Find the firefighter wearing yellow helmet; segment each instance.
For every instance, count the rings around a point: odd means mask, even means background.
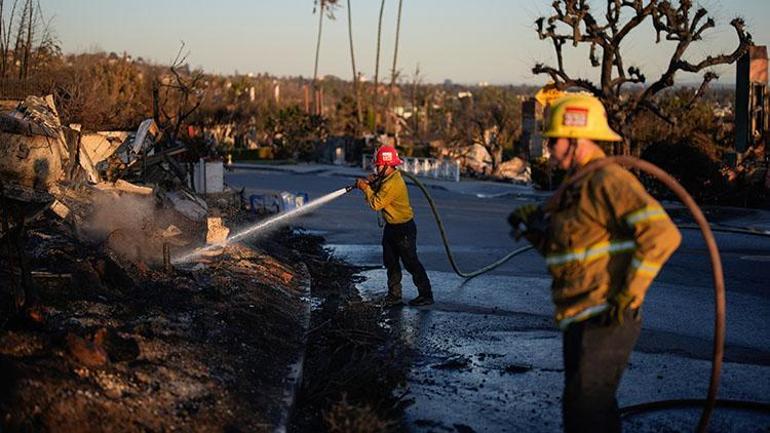
[[[680,244],[682,236],[662,207],[644,188],[635,176],[618,165],[610,164],[578,179],[545,208],[529,204],[516,209],[509,218],[516,236],[523,234],[545,258],[552,280],[552,297],[555,307],[555,319],[563,334],[563,351],[566,381],[562,400],[565,432],[621,432],[621,424],[616,398],[618,384],[641,329],[641,309],[646,291],[664,264]],[[545,124],[551,163],[568,171],[567,182],[578,170],[594,160],[607,157],[596,142],[615,142],[623,140],[608,124],[604,105],[592,95],[578,94],[565,96],[553,103]]]

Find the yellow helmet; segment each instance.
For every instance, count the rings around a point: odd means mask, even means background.
[[[607,120],[607,116],[604,106],[596,97],[586,94],[575,94],[566,96],[557,100],[551,105],[545,128],[544,136],[550,138],[571,138],[576,139],[583,138],[598,141],[606,141],[613,142],[622,141],[621,136],[611,129]]]

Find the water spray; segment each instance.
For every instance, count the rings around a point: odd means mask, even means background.
[[[325,195],[302,206],[289,211],[277,214],[265,220],[258,222],[251,226],[244,228],[227,238],[224,242],[210,245],[187,253],[172,260],[172,264],[177,264],[189,262],[206,254],[207,253],[217,249],[223,248],[232,243],[246,239],[266,230],[277,226],[301,215],[311,211],[329,203],[334,200],[352,191],[356,185],[350,185]]]

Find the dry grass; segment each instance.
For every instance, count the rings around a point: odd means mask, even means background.
[[[311,287],[314,295],[323,299],[322,305],[313,312],[308,340],[303,382],[291,427],[292,432],[401,432],[404,402],[394,391],[404,385],[409,358],[391,331],[382,326],[383,309],[372,304],[361,301],[355,288],[357,270],[331,256],[322,247],[322,239],[317,239],[315,245],[306,241],[302,256],[313,258],[307,262],[312,280]]]
[[[393,430],[397,425],[392,421],[382,419],[379,414],[367,405],[351,405],[344,396],[343,399],[332,406],[330,410],[324,414],[324,421],[329,433],[387,433]]]

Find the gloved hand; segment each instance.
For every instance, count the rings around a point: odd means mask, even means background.
[[[625,312],[629,309],[631,304],[635,300],[634,296],[624,291],[620,291],[611,298],[609,299],[610,309],[610,315],[612,320],[619,325],[623,325]]]
[[[531,203],[517,207],[509,216],[508,221],[512,228],[512,235],[516,240],[520,239],[524,232],[531,223],[535,215],[542,212],[537,204]]]
[[[363,191],[369,184],[366,179],[361,178],[357,178],[355,186],[357,186],[355,187]]]

